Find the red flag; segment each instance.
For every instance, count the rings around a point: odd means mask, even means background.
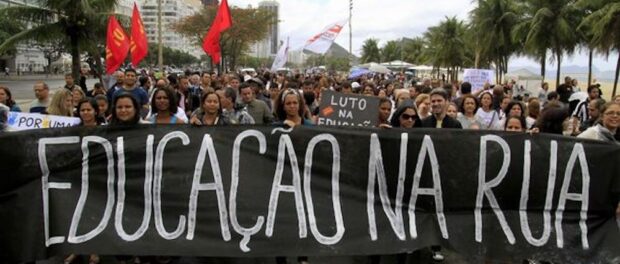
[[[124,61],[128,53],[130,44],[129,39],[123,29],[118,22],[114,16],[110,16],[109,19],[107,31],[106,52],[106,72],[110,74],[120,67]]]
[[[134,3],[132,18],[131,33],[131,41],[130,46],[132,66],[137,67],[140,61],[147,55],[148,51],[148,45],[147,38],[140,14],[137,7],[136,3]]]
[[[232,21],[229,8],[226,0],[222,0],[219,8],[215,18],[209,30],[204,39],[203,44],[203,48],[206,53],[211,56],[215,64],[219,63],[221,58],[220,39],[220,34],[227,29],[232,26]]]

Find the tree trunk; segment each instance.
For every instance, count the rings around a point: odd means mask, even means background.
[[[72,75],[74,79],[74,80],[78,81],[80,77],[81,64],[80,55],[79,49],[78,38],[77,36],[70,36],[70,45],[71,43],[70,51],[72,58]]]
[[[545,50],[542,54],[541,58],[541,69],[542,83],[546,82],[545,81],[546,69],[546,52]]]
[[[96,52],[93,52],[93,57],[95,61],[95,64],[96,68],[94,72],[95,72],[96,78],[98,78],[100,83],[103,84],[104,84],[102,77],[103,74],[102,74],[104,70],[103,71],[103,66],[101,62],[101,56],[98,51],[94,51]],[[107,87],[106,88],[107,90]]]
[[[474,68],[478,69],[479,68],[480,60],[480,55],[481,57],[480,53],[481,53],[479,49],[477,49],[475,55],[475,59]]]
[[[588,86],[586,87],[590,87],[592,83],[592,70],[593,54],[593,50],[591,47],[589,53],[588,70]]]
[[[557,51],[559,52],[556,52],[557,65],[556,80],[556,90],[560,83],[561,65],[561,51]]]
[[[617,64],[615,75],[614,85],[612,93],[612,97],[614,97],[616,94],[618,82],[618,80],[620,72],[620,55],[619,53]]]

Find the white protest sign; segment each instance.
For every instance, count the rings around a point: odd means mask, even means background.
[[[80,124],[80,120],[79,118],[39,114],[31,113],[9,112],[7,124],[11,129],[16,131],[32,129],[49,128],[54,128],[75,126]]]
[[[494,70],[480,69],[464,69],[463,82],[469,82],[472,86],[472,94],[484,87],[485,81],[492,85],[494,82],[494,78],[495,74]]]

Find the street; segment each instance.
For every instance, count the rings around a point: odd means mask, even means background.
[[[0,76],[0,85],[8,87],[12,94],[13,99],[17,102],[22,110],[26,111],[31,101],[35,99],[33,89],[34,84],[39,81],[43,81],[47,83],[50,88],[50,98],[53,93],[65,85],[64,75],[51,75],[47,77],[43,74],[39,75],[26,75],[18,76],[12,75],[8,77],[4,76]],[[92,89],[94,84],[99,81],[98,79],[90,78],[87,81],[88,90]]]

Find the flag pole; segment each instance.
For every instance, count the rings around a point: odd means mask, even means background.
[[[161,23],[162,17],[162,0],[158,0],[158,26],[158,62],[159,72],[164,72],[163,67],[163,52],[162,33],[162,21]]]
[[[349,51],[350,63],[352,64],[353,59],[352,48],[352,16],[353,4],[353,0],[350,0],[349,17]]]

